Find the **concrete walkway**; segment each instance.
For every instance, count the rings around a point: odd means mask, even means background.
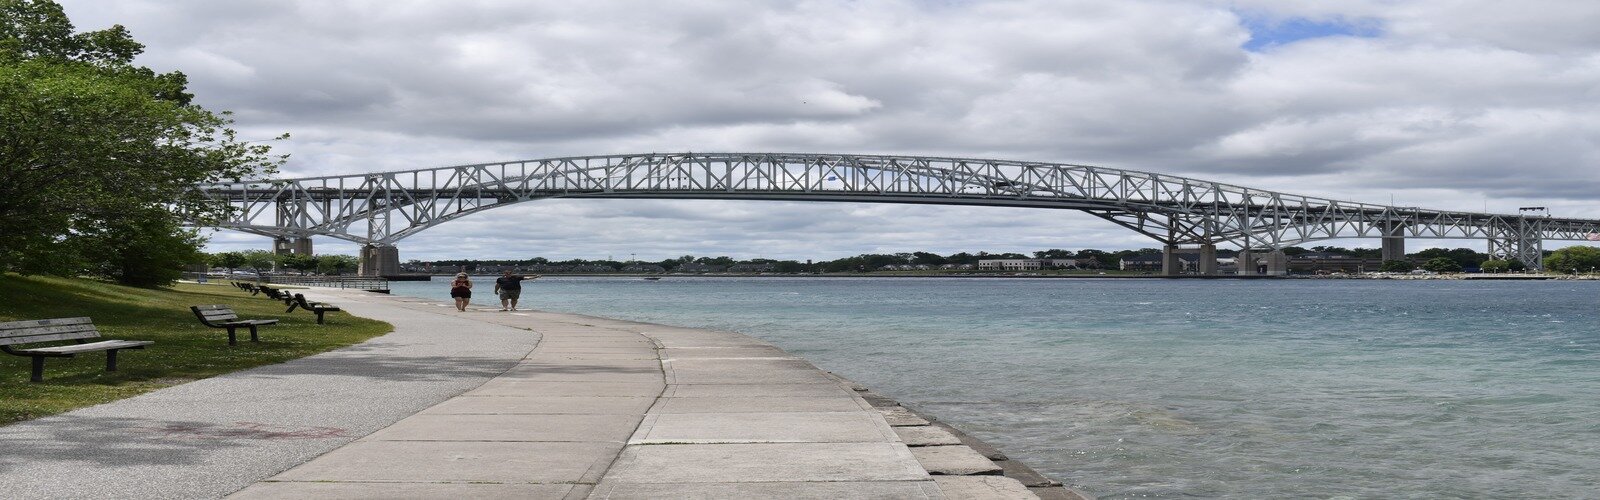
[[[491,323],[468,321],[396,299],[352,293],[316,293],[320,297],[359,315],[384,319],[397,327],[394,332],[348,348],[162,389],[139,396],[0,428],[0,498],[219,498],[367,435],[478,386],[517,364],[539,341],[537,333]],[[154,345],[141,360],[159,361],[160,344]],[[270,339],[273,331],[267,326],[261,334]]]
[[[86,413],[124,418],[135,409],[135,422],[99,422],[93,432],[116,448],[148,448],[143,460],[76,461],[95,452],[87,442],[74,454],[34,453],[26,460],[0,461],[0,480],[52,477],[35,483],[26,496],[201,497],[270,498],[1036,498],[1021,482],[1001,476],[931,476],[927,470],[953,474],[994,474],[999,467],[899,409],[877,410],[845,383],[768,344],[743,335],[551,313],[476,310],[463,313],[431,301],[318,290],[319,297],[361,315],[388,320],[401,331],[358,346],[297,361],[303,368],[252,370],[0,430],[0,446],[12,447],[14,438],[42,445],[83,430]],[[170,432],[155,440],[125,429],[175,428],[159,416],[175,396],[183,392],[201,415],[221,414],[198,420],[184,411],[183,444],[174,448]],[[145,478],[134,488],[112,479],[71,493],[43,487],[74,475],[116,477],[126,471]],[[243,415],[260,415],[244,421],[286,439],[231,435]],[[396,370],[368,371],[345,367],[351,357]],[[340,431],[323,436],[306,429],[310,420]],[[222,447],[195,446],[195,442],[228,442]],[[184,459],[153,465],[170,453]],[[186,487],[154,489],[169,480]],[[416,398],[395,393],[421,391]],[[190,388],[213,381],[221,386]],[[374,352],[375,342],[391,348]]]

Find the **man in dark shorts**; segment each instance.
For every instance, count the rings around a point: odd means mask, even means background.
[[[530,277],[515,275],[510,270],[506,270],[495,282],[495,292],[501,300],[502,304],[502,311],[511,310],[517,310],[517,305],[521,289],[521,281],[526,280],[536,279],[541,276],[537,275]]]

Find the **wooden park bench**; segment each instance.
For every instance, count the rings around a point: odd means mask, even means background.
[[[297,307],[310,311],[316,314],[317,320],[317,324],[323,324],[324,320],[324,313],[331,311],[342,311],[338,307],[323,303],[310,302],[301,294],[297,293],[292,295],[292,302],[286,312],[291,312]]]
[[[116,371],[117,351],[123,349],[142,349],[154,341],[103,340],[98,342],[86,343],[86,339],[95,339],[101,336],[89,317],[80,317],[8,322],[0,323],[0,350],[9,354],[32,357],[31,382],[42,382],[44,359],[48,357],[72,357],[79,352],[106,351],[106,371]],[[22,344],[39,343],[72,339],[77,344],[45,347],[17,347]]]
[[[191,310],[202,324],[210,327],[226,329],[229,345],[237,345],[236,328],[248,327],[251,342],[259,342],[257,328],[259,326],[276,324],[280,320],[274,319],[263,319],[241,320],[232,309],[223,304],[191,306]]]
[[[272,299],[283,301],[287,306],[292,299],[293,298],[281,290],[267,286],[262,285],[258,287],[261,293]]]
[[[250,292],[251,295],[256,295],[260,293],[260,289],[255,285],[250,283],[240,282],[234,282],[234,285],[242,290]]]

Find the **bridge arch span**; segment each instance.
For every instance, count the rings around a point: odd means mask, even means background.
[[[1382,238],[1393,243],[1407,237],[1487,239],[1493,248],[1536,267],[1542,260],[1543,239],[1581,240],[1600,232],[1600,221],[1422,209],[1335,200],[1142,171],[1059,163],[921,156],[770,153],[649,153],[538,159],[351,175],[259,180],[196,186],[210,199],[233,206],[233,216],[216,226],[283,239],[323,235],[377,247],[393,247],[399,240],[429,228],[478,212],[528,201],[556,198],[769,200],[931,204],[1080,210],[1147,236],[1171,248],[1181,245],[1231,245],[1247,250],[1273,250],[1305,242],[1339,238]]]

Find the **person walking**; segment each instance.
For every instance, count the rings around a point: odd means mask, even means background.
[[[454,280],[451,284],[450,295],[454,299],[456,308],[463,313],[470,302],[472,283],[467,274],[463,272],[457,274]]]
[[[530,277],[518,275],[514,275],[511,270],[506,270],[501,277],[497,278],[495,282],[495,292],[499,297],[502,303],[502,311],[516,311],[521,289],[521,281],[536,279],[541,275],[534,275]]]

